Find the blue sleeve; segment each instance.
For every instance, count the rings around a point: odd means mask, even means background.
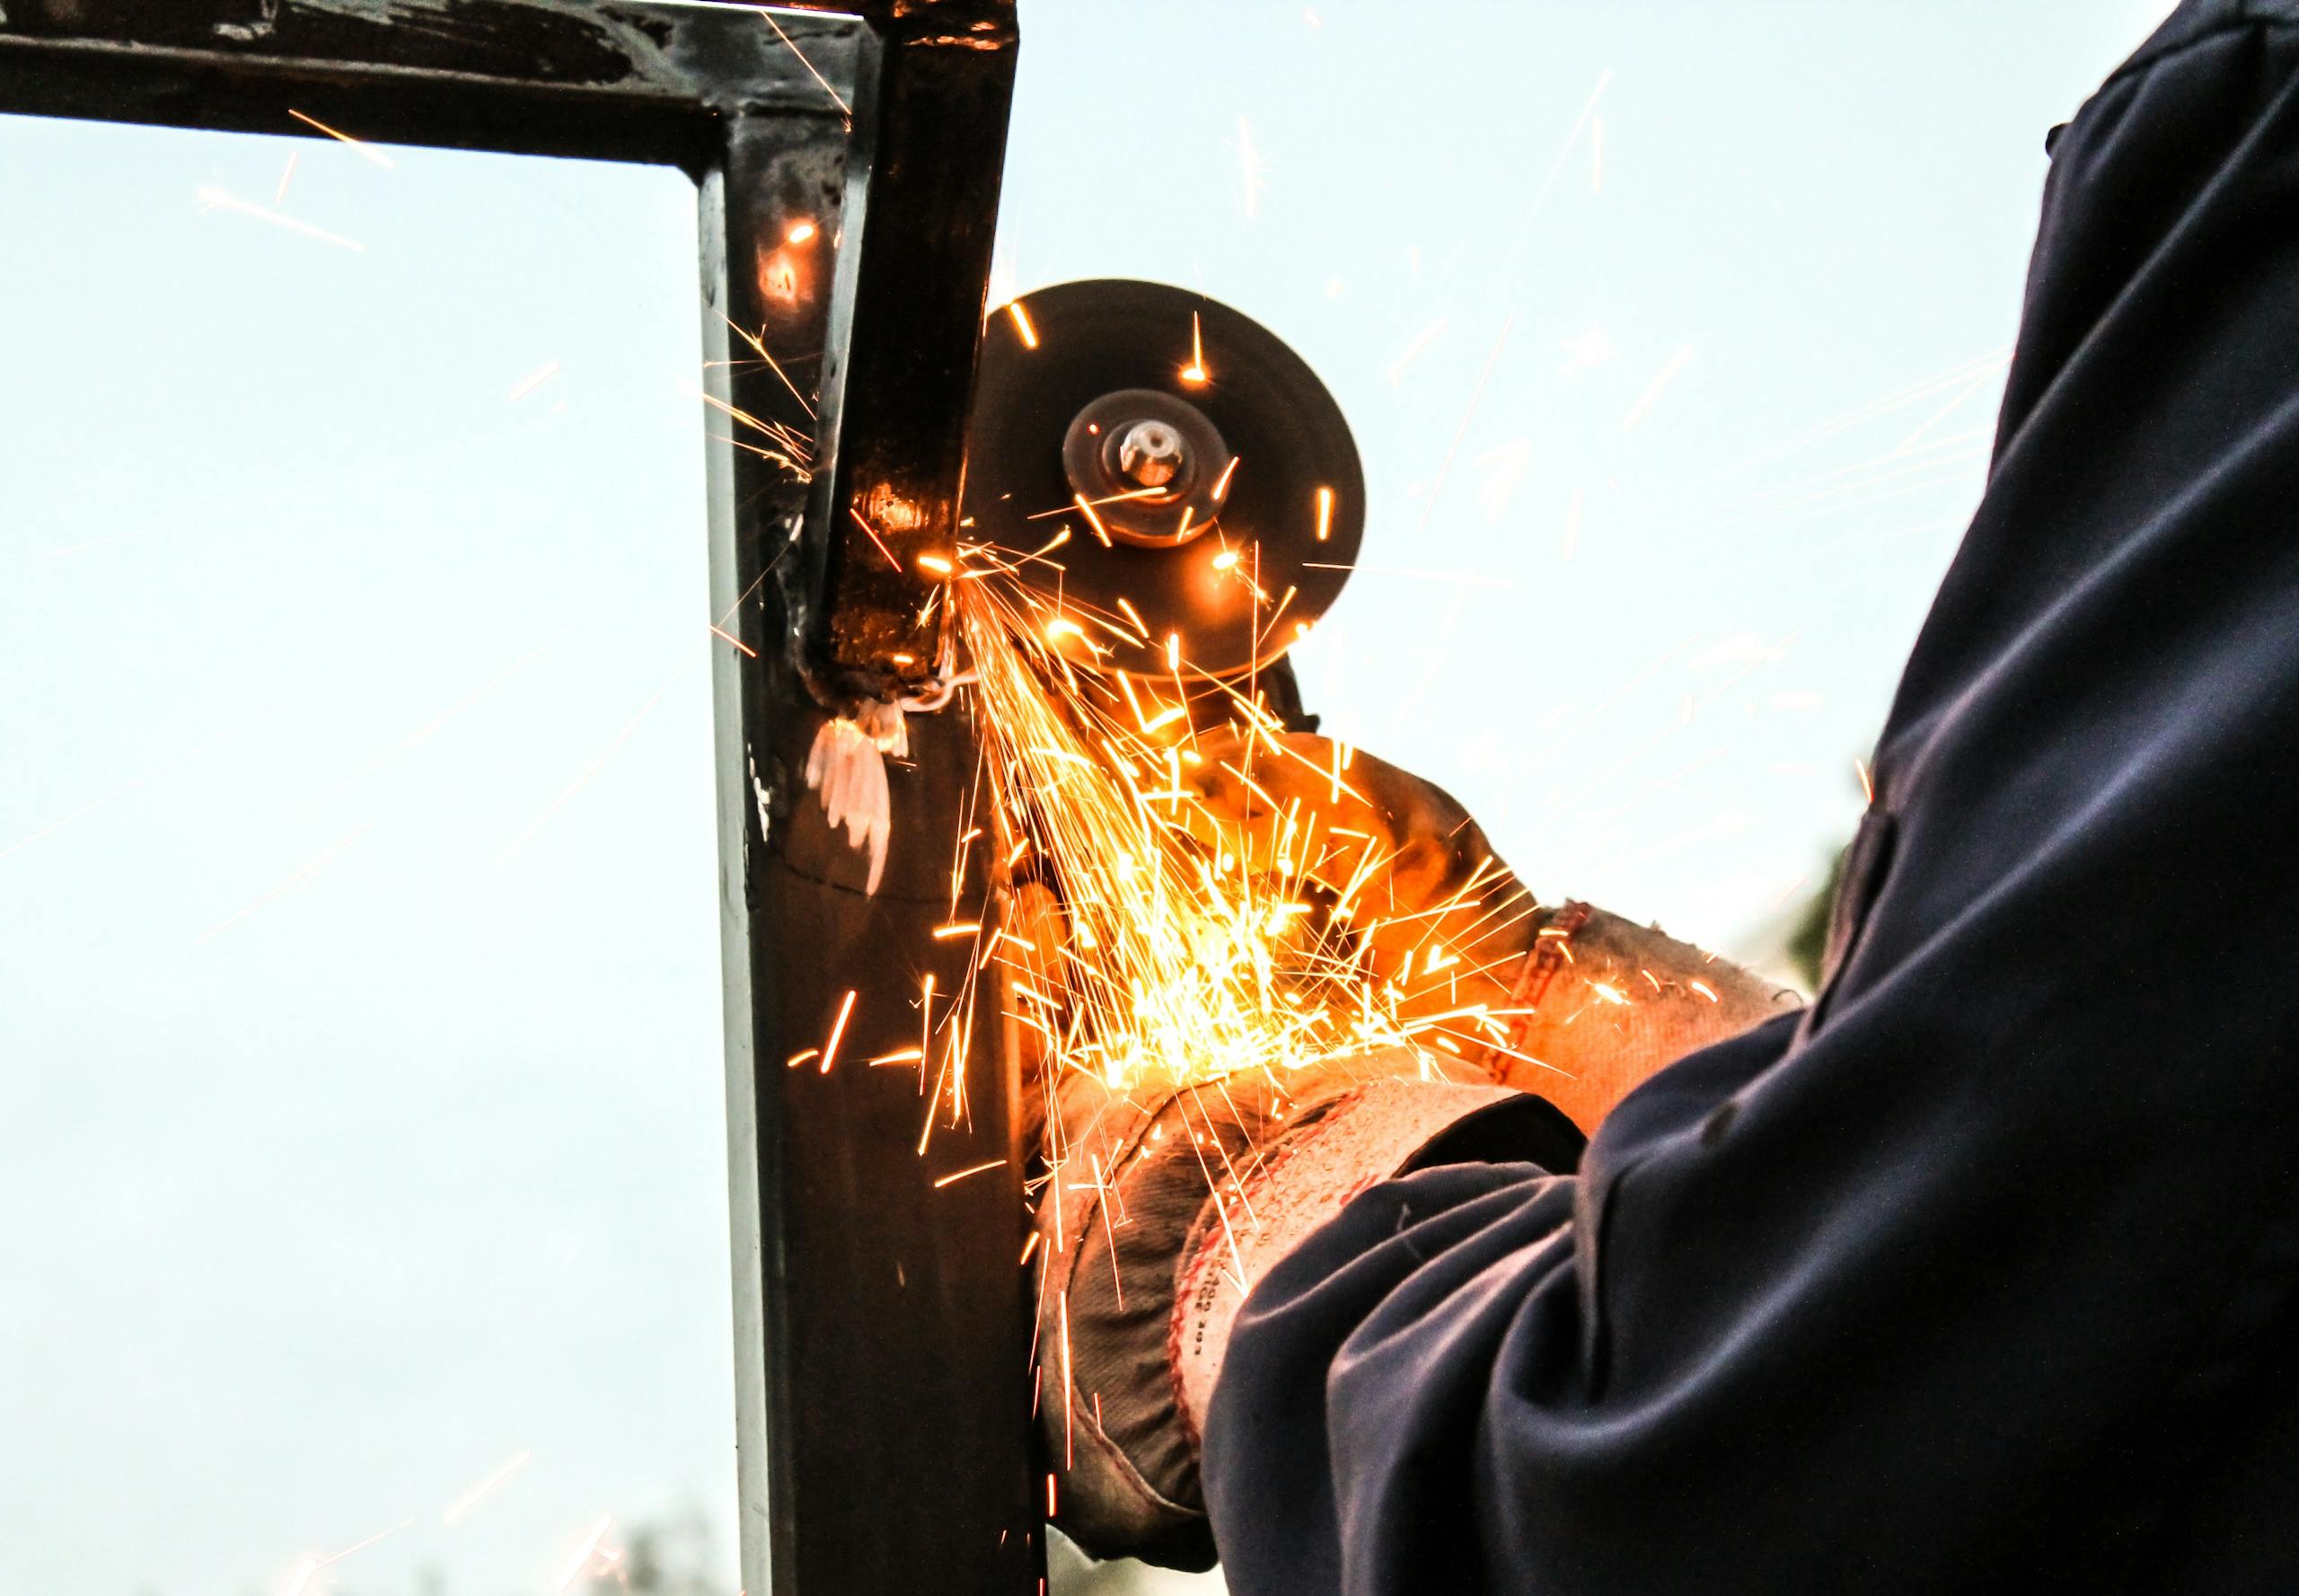
[[[2189,0],[2077,116],[2057,145],[1988,488],[1919,638],[1876,754],[1874,803],[1848,864],[1828,976],[1815,1009],[1679,1061],[1614,1109],[1572,1179],[1519,1166],[1437,1168],[1371,1190],[1261,1281],[1243,1309],[1205,1424],[1205,1495],[1235,1596],[1669,1596],[1678,1593],[2288,1591],[2299,1586],[2299,1523],[2284,1505],[2234,1531],[2211,1505],[2299,1476],[2299,1433],[2259,1418],[2293,1406],[2292,1325],[2299,1319],[2298,838],[2286,803],[2299,760],[2299,0]],[[2197,1573],[2242,1543],[2259,1579]]]

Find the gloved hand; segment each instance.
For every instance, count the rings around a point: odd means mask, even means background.
[[[1249,869],[1311,883],[1333,895],[1338,932],[1359,938],[1373,971],[1396,983],[1397,1012],[1405,1017],[1478,1010],[1448,1032],[1463,1058],[1495,1080],[1546,1097],[1590,1133],[1614,1103],[1664,1063],[1798,1006],[1801,996],[1702,950],[1581,903],[1542,905],[1493,851],[1469,813],[1440,789],[1381,760],[1308,734],[1266,734],[1204,743],[1187,777],[1201,799],[1191,824],[1202,841],[1246,859]]]
[[[1361,1190],[1425,1162],[1520,1159],[1562,1172],[1576,1166],[1581,1138],[1619,1097],[1664,1063],[1794,1006],[1796,997],[1687,945],[1579,904],[1540,906],[1449,796],[1394,766],[1310,736],[1202,743],[1192,828],[1200,842],[1292,888],[1305,882],[1325,896],[1326,938],[1353,942],[1407,1019],[1473,1012],[1459,1029],[1431,1031],[1434,1071],[1410,1048],[1334,1059],[1274,1076],[1244,1073],[1192,1087],[1115,1091],[1083,1070],[1036,1080],[1031,1095],[1047,1118],[1049,1172],[1038,1195],[1040,1420],[1058,1483],[1053,1521],[1088,1552],[1203,1568],[1214,1556],[1198,1489],[1199,1431],[1238,1309],[1265,1270]],[[1060,909],[1042,888],[1014,902],[1035,945],[1057,945]]]
[[[1579,1154],[1579,1133],[1547,1103],[1502,1087],[1428,1080],[1409,1048],[1325,1062],[1276,1079],[1251,1073],[1177,1089],[1114,1092],[1088,1072],[1072,1070],[1058,1083],[1049,1174],[1036,1209],[1041,1273],[1038,1415],[1058,1484],[1052,1521],[1087,1551],[1202,1570],[1215,1560],[1197,1479],[1200,1430],[1235,1316],[1252,1282],[1359,1192],[1427,1160],[1509,1156],[1569,1168]]]

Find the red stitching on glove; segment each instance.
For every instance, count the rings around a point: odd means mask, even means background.
[[[1506,1054],[1521,1052],[1538,1002],[1559,973],[1571,962],[1568,947],[1572,938],[1587,924],[1594,911],[1586,902],[1568,901],[1537,935],[1510,993],[1509,1009],[1527,1010],[1511,1017],[1504,1045],[1489,1045],[1481,1063],[1490,1077],[1503,1074]]]

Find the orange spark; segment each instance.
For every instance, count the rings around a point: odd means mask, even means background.
[[[836,1054],[858,995],[856,991],[850,989],[845,995],[828,1040],[822,1053],[819,1071],[826,1074],[833,1065]]]
[[[1038,336],[1021,302],[1016,299],[1008,304],[1007,310],[1027,349],[1035,350],[1039,346]]]
[[[760,657],[758,650],[744,643],[739,639],[714,623],[707,623],[709,630],[751,658]]]
[[[962,1169],[938,1178],[932,1183],[935,1189],[939,1189],[972,1176],[1006,1166],[1009,1163],[1011,1160],[1001,1158]]]
[[[851,108],[766,9],[760,7],[759,15],[767,22],[777,36],[843,114],[850,118],[852,114]]]
[[[891,569],[898,572],[903,569],[901,562],[879,536],[868,519],[857,509],[850,506],[850,515],[888,563]]]
[[[380,151],[357,138],[344,133],[301,111],[289,107],[287,115],[352,149],[369,162],[385,170],[394,169],[394,163]]]
[[[1073,501],[1088,520],[1089,526],[1098,542],[1105,548],[1114,547],[1113,540],[1093,505],[1082,493],[1073,493]]]

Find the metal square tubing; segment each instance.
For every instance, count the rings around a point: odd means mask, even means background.
[[[947,859],[973,772],[965,726],[950,714],[913,720],[918,768],[895,778],[895,849],[880,894],[865,897],[857,857],[827,831],[799,778],[821,710],[920,685],[938,660],[942,622],[910,560],[952,539],[1017,40],[1011,0],[888,0],[763,13],[748,4],[561,0],[0,0],[0,111],[318,137],[291,109],[364,139],[678,164],[699,182],[707,377],[716,436],[708,452],[713,619],[742,644],[714,648],[744,1581],[751,1596],[1035,1593],[1044,1562],[1026,1404],[1028,1340],[1014,1092],[989,1023],[973,1040],[970,1123],[938,1129],[928,1158],[916,1151],[925,1107],[913,1072],[866,1063],[918,1037],[915,996],[929,969],[946,995],[963,980],[967,945],[930,939],[954,894],[979,898],[979,872],[952,886]],[[857,994],[836,1068],[785,1067],[787,1057],[824,1045],[848,992]],[[810,437],[810,478],[783,463],[765,427]],[[996,1164],[942,1187],[939,1175]]]

